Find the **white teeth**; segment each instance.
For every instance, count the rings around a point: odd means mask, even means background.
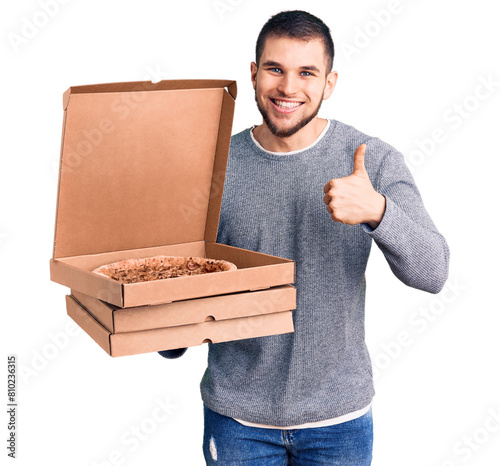
[[[294,108],[299,106],[300,104],[301,106],[301,102],[288,102],[276,100],[274,100],[274,103],[278,106],[282,108]]]

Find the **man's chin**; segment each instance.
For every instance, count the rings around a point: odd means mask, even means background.
[[[275,126],[273,126],[267,125],[272,134],[277,137],[283,139],[289,138],[290,137],[297,133],[302,127],[298,128],[297,127],[285,128],[279,128]]]
[[[281,125],[279,126],[271,121],[267,115],[263,115],[264,121],[266,125],[272,134],[277,137],[282,138],[287,138],[292,136],[314,119],[317,113],[316,113],[308,117],[303,118],[294,125],[286,126]]]

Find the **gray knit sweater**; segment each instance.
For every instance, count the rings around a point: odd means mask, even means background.
[[[401,154],[388,144],[332,119],[328,130],[316,144],[303,150],[281,155],[270,153],[257,146],[248,129],[232,137],[219,224],[218,242],[294,260],[296,264],[297,307],[293,314],[295,333],[263,337],[209,345],[208,367],[201,382],[202,399],[209,408],[224,415],[252,422],[278,426],[295,425],[332,418],[360,409],[369,404],[374,394],[371,364],[364,338],[365,269],[373,239],[382,251],[395,275],[406,285],[433,293],[439,292],[447,279],[449,252],[445,239],[437,230],[425,209],[418,190]],[[332,221],[323,201],[323,187],[329,180],[352,174],[355,149],[366,142],[365,166],[375,189],[386,197],[386,210],[380,225],[373,231],[367,224],[346,225]]]

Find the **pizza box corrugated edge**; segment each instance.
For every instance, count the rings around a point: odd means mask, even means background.
[[[179,348],[197,346],[207,342],[217,343],[294,332],[292,311],[285,311],[267,314],[172,327],[146,330],[142,331],[113,334],[102,325],[83,307],[71,296],[67,294],[66,299],[67,313],[106,353],[113,357],[132,355]]]
[[[120,333],[214,321],[292,310],[296,309],[296,288],[290,285],[269,288],[265,290],[241,292],[204,298],[192,299],[157,305],[150,305],[127,308],[121,308],[71,289],[71,295],[105,327],[112,333]]]
[[[154,304],[250,290],[256,290],[295,282],[295,265],[293,261],[264,254],[217,244],[216,240],[224,180],[230,141],[236,91],[236,82],[226,80],[178,80],[155,82],[118,83],[72,87],[66,91],[63,97],[64,112],[59,177],[53,257],[50,262],[50,280],[121,307],[127,307]],[[80,226],[74,227],[71,235],[67,234],[63,241],[58,241],[58,223],[60,204],[65,198],[61,194],[61,186],[64,173],[63,152],[68,108],[75,95],[80,99],[87,94],[97,93],[115,95],[140,91],[138,95],[149,91],[164,90],[186,91],[193,89],[203,92],[222,91],[222,105],[220,110],[214,160],[203,240],[183,243],[151,245],[129,249],[113,248],[99,251],[79,251]],[[239,269],[230,277],[195,276],[178,278],[175,286],[167,281],[123,285],[110,279],[91,273],[92,268],[79,264],[82,260],[86,263],[86,256],[101,259],[97,266],[128,258],[150,257],[160,250],[170,252],[165,255],[201,256],[241,263]],[[93,245],[103,241],[98,233],[92,240]],[[154,102],[154,91],[150,95],[149,102]],[[187,203],[200,201],[195,197]],[[171,117],[178,119],[182,112]],[[119,235],[121,230],[117,229],[113,234]],[[73,210],[66,207],[65,213]],[[78,170],[78,165],[70,170]],[[169,212],[163,212],[167,217]]]

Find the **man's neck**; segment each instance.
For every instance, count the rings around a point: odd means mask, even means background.
[[[291,136],[284,138],[275,136],[269,129],[265,123],[258,126],[253,129],[253,135],[262,147],[267,150],[273,152],[289,152],[303,149],[314,143],[326,126],[328,121],[319,117],[315,117],[312,121]]]

